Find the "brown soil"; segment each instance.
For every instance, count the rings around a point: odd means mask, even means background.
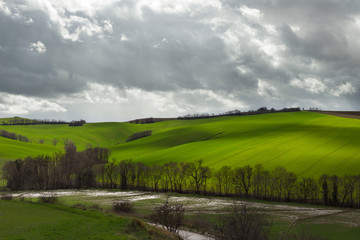
[[[360,111],[311,111],[314,112],[324,114],[336,116],[346,118],[360,119]]]

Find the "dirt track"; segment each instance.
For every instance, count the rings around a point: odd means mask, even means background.
[[[360,119],[360,111],[310,111],[313,112],[324,114],[336,116],[346,118]]]

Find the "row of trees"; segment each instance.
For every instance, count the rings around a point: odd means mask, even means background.
[[[157,118],[149,117],[151,118],[147,118],[137,119],[129,121],[129,123],[138,124],[147,124],[154,123],[158,122],[171,120],[175,120],[177,118]]]
[[[80,120],[78,121],[72,121],[67,124],[70,126],[82,126],[87,122],[84,120]]]
[[[59,124],[68,124],[68,122],[60,120],[51,119],[43,119],[45,120],[37,119],[28,119],[16,117],[2,122],[2,125],[43,125],[52,124],[50,125]]]
[[[251,115],[268,113],[283,112],[296,112],[301,110],[299,107],[295,108],[285,108],[277,110],[273,108],[269,109],[266,107],[260,107],[259,109],[255,110],[250,110],[246,112],[243,112],[239,110],[235,110],[229,111],[223,113],[217,114],[211,113],[213,114],[206,113],[202,113],[188,114],[183,116],[179,116],[178,119],[188,120],[191,119],[197,119],[208,118],[224,116],[236,116]]]
[[[153,135],[152,134],[152,130],[145,130],[147,131],[143,131],[135,133],[129,136],[126,140],[126,142],[132,141],[137,139],[149,136]]]
[[[347,175],[342,177],[334,175],[323,175],[318,179],[311,177],[298,177],[295,173],[287,171],[284,167],[277,167],[271,171],[267,170],[260,164],[233,168],[229,166],[224,166],[216,171],[204,165],[202,160],[186,163],[179,163],[171,162],[161,165],[146,165],[141,162],[134,162],[130,160],[125,160],[118,162],[114,159],[109,161],[110,151],[104,148],[89,148],[82,152],[77,152],[75,145],[70,141],[65,144],[65,153],[55,155],[51,157],[47,156],[29,157],[25,159],[7,162],[3,166],[3,178],[7,180],[7,186],[12,190],[35,189],[84,188],[100,187],[108,188],[132,189],[158,191],[191,192],[199,194],[210,194],[228,196],[236,196],[281,201],[297,201],[338,206],[360,207],[360,176]]]
[[[284,167],[277,167],[271,171],[267,170],[259,163],[253,167],[248,165],[243,167],[232,168],[228,165],[216,170],[203,165],[203,161],[199,161],[187,163],[178,163],[172,162],[161,165],[156,165],[148,166],[140,162],[133,162],[130,160],[125,160],[116,165],[114,161],[105,166],[105,182],[102,183],[104,187],[128,189],[134,189],[158,191],[193,192],[200,194],[216,194],[216,195],[249,197],[267,200],[282,201],[296,201],[338,206],[360,207],[360,175],[354,176],[347,175],[340,177],[336,175],[331,176],[324,174],[318,179],[311,177],[303,177],[299,178],[295,173],[287,171]]]
[[[0,136],[11,139],[16,140],[22,141],[25,142],[29,142],[29,139],[26,137],[22,135],[17,135],[16,133],[12,133],[5,130],[1,130],[0,132]]]
[[[3,178],[7,180],[7,186],[12,190],[39,189],[50,189],[73,188],[92,188],[97,186],[97,167],[105,164],[108,162],[109,150],[102,148],[88,148],[82,152],[77,152],[76,147],[71,141],[68,141],[65,146],[65,153],[56,154],[52,157],[48,156],[29,157],[22,159],[7,162],[2,166]]]
[[[16,117],[13,118],[2,122],[2,125],[52,125],[63,124],[67,124],[70,126],[82,126],[87,122],[84,120],[75,121],[67,122],[62,120],[48,119],[42,119],[44,120],[38,119],[28,119]]]

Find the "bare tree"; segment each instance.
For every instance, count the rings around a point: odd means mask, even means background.
[[[157,224],[163,227],[169,231],[173,233],[178,233],[178,232],[184,221],[184,215],[185,209],[182,203],[174,203],[170,204],[167,198],[164,204],[158,207],[155,207],[151,216],[150,217],[151,220]]]
[[[284,188],[286,195],[286,200],[290,202],[292,190],[294,189],[296,185],[297,177],[293,172],[286,172],[284,178]]]
[[[332,204],[336,206],[337,205],[338,205],[338,177],[337,175],[333,175],[332,177],[331,175],[332,189]]]
[[[298,190],[300,195],[305,202],[311,194],[317,189],[317,184],[315,180],[313,178],[309,177],[302,177],[300,181],[299,183],[298,181]]]
[[[236,168],[234,171],[234,175],[235,181],[237,186],[245,191],[245,196],[248,197],[249,197],[250,188],[252,187],[252,182],[253,168],[248,165],[244,167]]]
[[[121,161],[119,165],[119,169],[121,180],[121,189],[128,189],[128,178],[131,166],[132,165],[134,164],[131,159],[129,160],[125,160]]]
[[[117,175],[116,168],[116,163],[115,165],[116,159],[112,159],[114,160],[107,162],[109,163],[105,165],[105,171],[106,175],[110,182],[110,188],[112,189],[114,186],[114,180],[115,180]]]
[[[229,214],[223,214],[218,216],[215,223],[216,235],[216,239],[225,240],[265,240],[269,239],[269,233],[271,224],[268,220],[267,216],[258,212],[257,209],[251,207],[246,204],[242,205],[234,204]]]
[[[323,199],[323,203],[326,205],[328,205],[329,201],[329,187],[328,185],[330,178],[328,175],[324,174],[320,177],[319,182],[320,187],[321,185]]]
[[[192,181],[191,181],[195,190],[195,192],[199,194],[200,193],[200,189],[201,187],[204,183],[206,181],[208,169],[207,167],[202,166],[203,160],[198,160],[198,161],[190,163],[188,169],[188,174],[190,177]]]
[[[175,191],[182,193],[183,189],[183,188],[186,184],[186,181],[189,175],[189,170],[188,170],[190,166],[188,163],[179,163],[176,167],[174,171],[174,183]]]
[[[340,191],[339,191],[341,198],[341,204],[342,206],[345,204],[345,200],[346,201],[348,205],[352,207],[354,203],[354,193],[356,185],[357,179],[355,176],[345,176],[341,178],[340,179],[339,183],[340,187]]]
[[[221,194],[223,193],[225,196],[229,194],[231,190],[231,188],[233,177],[233,172],[230,166],[223,166],[222,168],[215,172],[214,176],[216,180],[218,192]]]
[[[149,174],[152,185],[152,190],[157,191],[158,191],[159,187],[159,183],[163,174],[163,171],[162,166],[158,165],[154,165],[150,167],[150,171]]]
[[[274,185],[274,189],[276,193],[276,196],[279,200],[283,198],[282,197],[284,191],[284,187],[285,177],[287,173],[286,169],[280,166],[278,166],[273,170],[272,175],[272,180]]]

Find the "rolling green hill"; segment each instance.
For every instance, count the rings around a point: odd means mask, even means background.
[[[206,165],[216,168],[226,165],[233,166],[254,165],[261,162],[268,170],[280,165],[302,176],[318,176],[323,173],[332,174],[360,174],[360,121],[356,119],[349,119],[310,112],[294,112],[292,113],[276,113],[247,116],[237,116],[192,120],[174,120],[148,124],[112,123],[92,123],[86,124],[82,127],[69,127],[65,125],[9,126],[0,126],[1,129],[28,137],[33,143],[25,143],[0,137],[0,160],[13,159],[42,153],[46,154],[62,150],[64,139],[68,138],[74,142],[81,151],[88,144],[109,148],[112,152],[112,157],[118,160],[129,159],[151,164],[162,163],[173,161],[190,161],[203,159]],[[125,143],[125,138],[137,131],[152,130],[152,136]],[[60,142],[55,146],[51,145],[54,138]],[[40,139],[44,139],[44,144],[38,144]]]

